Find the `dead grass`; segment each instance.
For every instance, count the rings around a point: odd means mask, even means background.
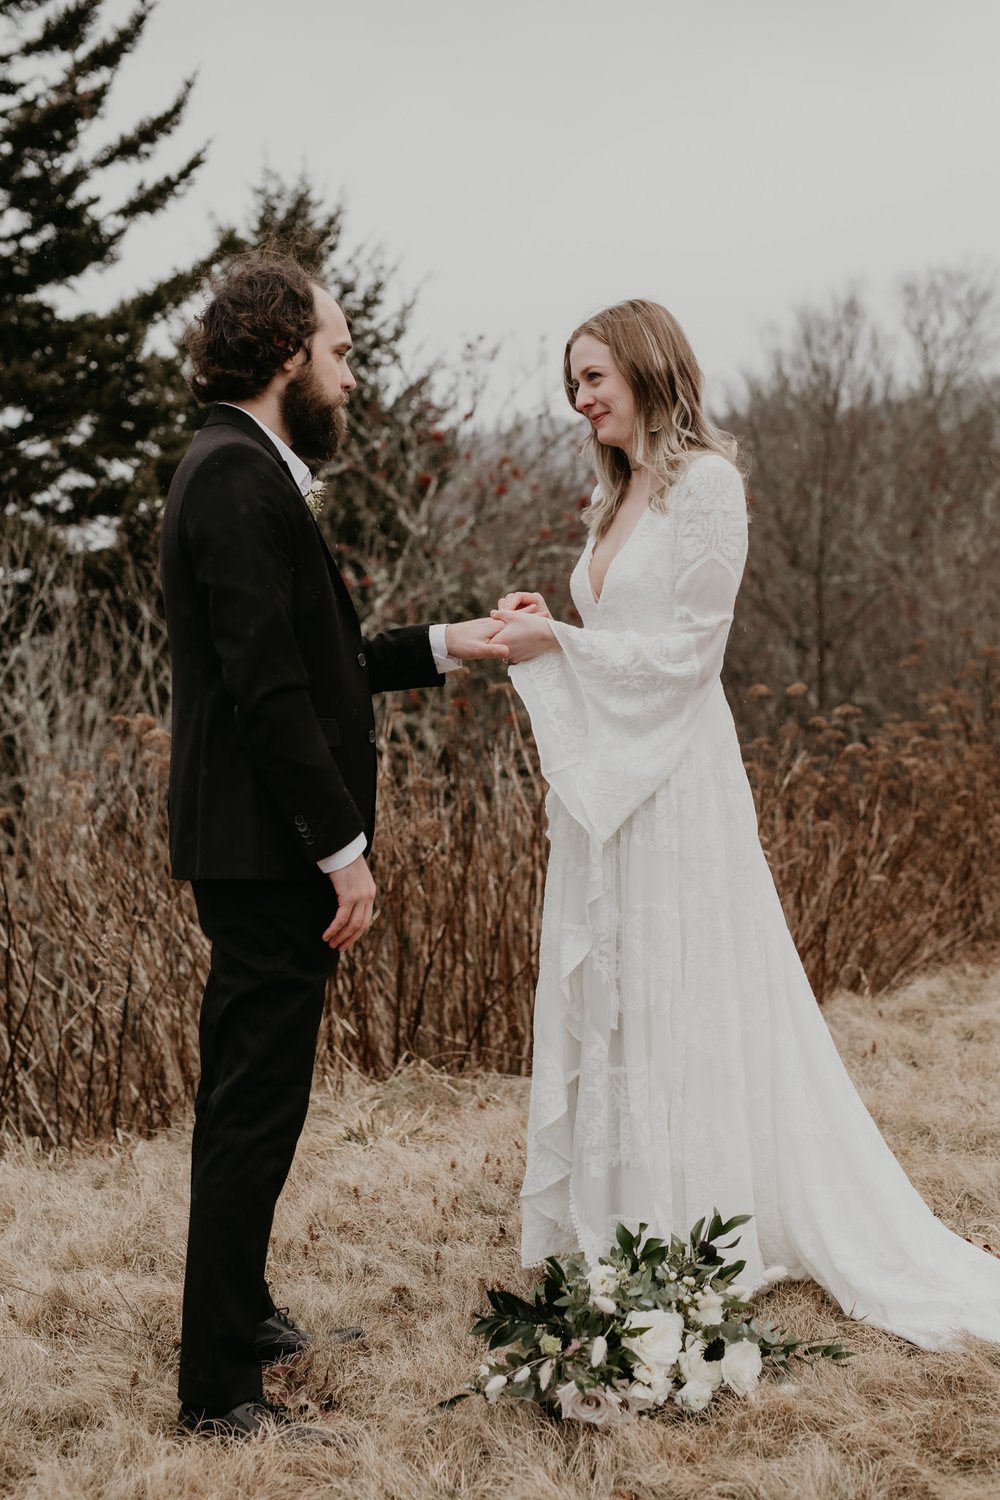
[[[230,1450],[174,1436],[176,1344],[186,1191],[186,1134],[179,1130],[73,1153],[48,1153],[37,1140],[10,1146],[0,1169],[0,1386],[0,1492],[14,1500],[233,1500],[246,1496],[276,1500],[445,1500],[445,1496],[537,1500],[983,1500],[1000,1494],[1000,1348],[971,1344],[964,1354],[930,1354],[848,1321],[810,1284],[777,1288],[768,1308],[796,1331],[844,1339],[858,1354],[847,1367],[806,1370],[794,1389],[768,1386],[754,1404],[731,1402],[706,1417],[665,1420],[606,1435],[556,1428],[524,1409],[490,1410],[478,1402],[442,1413],[435,1402],[459,1388],[478,1356],[466,1331],[488,1282],[526,1286],[531,1277],[517,1266],[518,1205],[527,1083],[495,1074],[450,1078],[416,1064],[380,1084],[351,1076],[338,1091],[321,1085],[276,1226],[272,1272],[276,1292],[314,1329],[359,1321],[369,1330],[361,1347],[326,1344],[272,1382],[272,1390],[342,1433],[342,1448],[298,1455],[268,1445]],[[826,1011],[846,1061],[905,1167],[940,1214],[960,1232],[1000,1245],[1000,1127],[995,1114],[995,1081],[1000,1071],[1000,975],[952,969],[873,1002],[841,994]]]

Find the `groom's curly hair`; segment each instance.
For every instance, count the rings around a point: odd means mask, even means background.
[[[283,362],[304,347],[318,328],[313,293],[315,282],[298,262],[288,257],[254,254],[237,261],[212,282],[212,299],[187,329],[184,342],[191,364],[188,383],[198,402],[237,401],[255,396],[264,390]]]

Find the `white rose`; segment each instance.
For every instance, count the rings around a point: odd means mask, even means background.
[[[678,1367],[685,1382],[696,1382],[710,1385],[714,1389],[720,1385],[723,1377],[721,1360],[706,1361],[704,1357],[706,1346],[702,1339],[689,1339],[687,1348],[678,1357]]]
[[[652,1391],[656,1403],[661,1404],[667,1399],[672,1387],[671,1373],[669,1369],[660,1366],[648,1364],[638,1364],[633,1369],[632,1373],[635,1380]]]
[[[602,1335],[598,1335],[593,1342],[590,1359],[590,1364],[592,1368],[596,1368],[603,1363],[606,1357],[608,1347],[606,1338]]]
[[[700,1293],[696,1300],[696,1305],[692,1312],[692,1318],[704,1327],[717,1325],[723,1320],[723,1299],[718,1293],[710,1291]]]
[[[563,1419],[581,1421],[602,1428],[620,1423],[623,1417],[622,1398],[616,1392],[597,1387],[582,1392],[572,1380],[559,1387],[556,1392],[559,1400]]]
[[[625,1328],[644,1330],[633,1336],[622,1338],[623,1346],[638,1357],[642,1363],[668,1368],[673,1366],[681,1349],[684,1329],[684,1321],[680,1314],[659,1309],[631,1311],[625,1319]]]
[[[757,1387],[762,1367],[762,1359],[759,1346],[754,1342],[747,1340],[739,1340],[728,1345],[721,1361],[722,1378],[728,1386],[738,1394],[746,1395]]]
[[[507,1380],[506,1376],[498,1374],[491,1378],[487,1383],[484,1389],[484,1393],[488,1401],[495,1403],[498,1398],[500,1393],[507,1384]]]
[[[692,1412],[700,1412],[707,1407],[713,1396],[713,1386],[700,1381],[688,1381],[674,1393],[674,1399],[677,1405],[684,1410]]]
[[[650,1386],[640,1381],[634,1381],[629,1384],[619,1387],[624,1402],[629,1411],[638,1412],[662,1403],[663,1397],[658,1397]]]
[[[617,1291],[619,1283],[618,1273],[615,1267],[601,1263],[591,1268],[588,1273],[587,1279],[591,1294],[591,1300],[598,1296],[609,1298]]]

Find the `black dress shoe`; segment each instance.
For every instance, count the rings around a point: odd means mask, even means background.
[[[179,1426],[185,1431],[196,1435],[242,1441],[267,1437],[276,1438],[283,1443],[333,1445],[339,1442],[338,1434],[328,1428],[296,1422],[287,1414],[287,1409],[261,1398],[243,1403],[220,1415],[209,1415],[193,1407],[182,1406],[178,1418]]]
[[[292,1357],[303,1352],[314,1343],[313,1336],[294,1321],[288,1314],[287,1309],[275,1309],[272,1315],[258,1324],[255,1336],[254,1346],[256,1355],[262,1364],[272,1364]]]
[[[282,1362],[303,1352],[313,1344],[314,1336],[297,1324],[284,1308],[275,1310],[271,1316],[258,1324],[255,1337],[255,1352],[261,1363],[265,1365]],[[328,1336],[333,1342],[349,1342],[363,1337],[363,1328],[352,1326],[332,1330]]]

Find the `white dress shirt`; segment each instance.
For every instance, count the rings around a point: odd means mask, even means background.
[[[300,457],[275,433],[254,414],[236,403],[221,402],[220,405],[234,406],[255,421],[277,449],[304,498],[308,495],[313,483],[312,473]],[[448,654],[445,640],[446,624],[439,623],[429,626],[429,642],[436,667],[443,674],[461,667],[464,662]],[[365,851],[367,840],[365,833],[361,833],[348,845],[316,862],[321,871],[328,874],[345,867]]]

